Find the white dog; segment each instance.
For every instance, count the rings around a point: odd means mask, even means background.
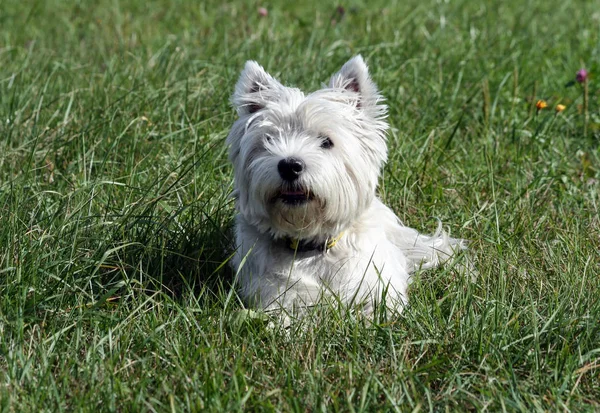
[[[407,301],[407,289],[412,272],[419,268],[432,268],[443,262],[464,245],[463,241],[450,238],[440,229],[433,236],[425,236],[402,224],[392,211],[376,197],[379,173],[387,159],[386,131],[389,127],[385,119],[387,110],[361,56],[356,56],[346,63],[339,72],[333,75],[327,87],[307,95],[298,89],[283,86],[254,61],[247,62],[236,85],[233,101],[239,116],[227,139],[235,174],[236,222],[236,253],[232,261],[242,297],[249,305],[265,309],[301,310],[316,303],[325,295],[333,296],[346,305],[358,305],[369,315],[385,296],[385,308],[400,310]]]

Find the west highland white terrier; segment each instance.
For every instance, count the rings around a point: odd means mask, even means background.
[[[232,100],[239,116],[228,135],[229,157],[234,167],[234,195],[238,213],[235,226],[236,251],[232,262],[241,296],[249,305],[267,310],[282,309],[298,314],[327,295],[348,306],[358,305],[367,315],[384,302],[386,310],[401,310],[407,301],[407,288],[414,269],[437,267],[465,245],[462,241],[450,238],[440,228],[434,235],[426,236],[402,224],[395,214],[376,195],[378,177],[387,158],[386,132],[389,126],[386,120],[387,108],[375,85],[361,56],[355,56],[330,78],[328,86],[307,95],[298,89],[283,86],[254,61],[248,61],[236,85]]]

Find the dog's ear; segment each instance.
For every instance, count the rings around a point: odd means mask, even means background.
[[[357,55],[344,64],[340,71],[333,75],[330,80],[329,86],[330,88],[347,90],[358,94],[357,108],[374,108],[380,103],[381,97],[374,82],[370,79],[368,67],[361,56]]]
[[[251,113],[254,113],[264,108],[267,102],[271,101],[277,98],[280,90],[283,86],[263,69],[256,61],[247,61],[238,81],[232,98],[232,102],[237,111],[240,116]]]

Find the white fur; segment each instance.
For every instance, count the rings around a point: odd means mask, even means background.
[[[385,293],[386,307],[399,310],[407,301],[406,293],[411,274],[416,268],[432,268],[447,260],[458,248],[464,248],[463,241],[449,238],[441,229],[429,237],[403,225],[393,212],[376,197],[378,176],[387,158],[386,131],[389,125],[385,121],[387,110],[362,58],[357,56],[347,62],[331,79],[327,87],[307,95],[298,89],[283,86],[254,61],[247,62],[236,86],[232,101],[239,115],[227,139],[235,174],[236,222],[236,251],[233,261],[242,298],[251,305],[266,309],[300,309],[316,303],[324,295],[332,295],[346,305],[359,304],[369,314]],[[278,174],[278,161],[291,156],[302,160],[306,166],[297,183],[314,197],[302,205],[289,205],[276,198],[278,193],[289,186]],[[287,237],[325,242],[344,232],[335,246],[327,251],[292,251],[283,240]],[[324,136],[329,137],[335,146],[329,149],[320,147]]]

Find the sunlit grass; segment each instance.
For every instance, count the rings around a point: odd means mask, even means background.
[[[272,410],[278,411],[539,410],[600,410],[600,221],[598,213],[600,168],[599,59],[600,13],[592,2],[361,2],[337,5],[314,2],[260,4],[174,1],[0,2],[0,406],[8,411],[111,410],[199,411]],[[284,83],[311,90],[318,87],[350,57],[363,54],[390,108],[389,160],[381,180],[380,195],[406,223],[425,232],[435,229],[439,218],[454,236],[470,239],[469,255],[479,273],[473,281],[451,267],[419,274],[410,290],[410,305],[397,317],[372,323],[334,304],[317,309],[302,324],[285,333],[260,317],[240,317],[242,306],[230,285],[231,224],[233,216],[231,169],[223,142],[235,117],[228,100],[245,59],[256,59]],[[584,67],[588,76],[587,99],[575,76]]]

